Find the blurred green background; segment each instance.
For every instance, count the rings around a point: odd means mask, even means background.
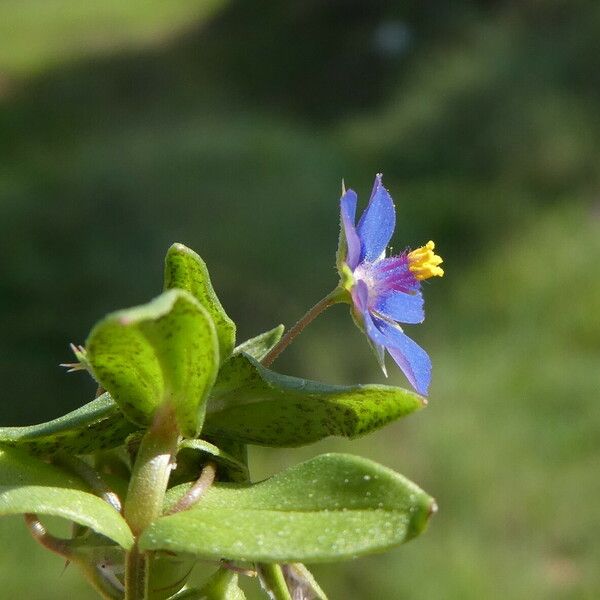
[[[57,363],[71,359],[67,342],[82,342],[95,321],[110,310],[144,302],[160,291],[163,254],[173,240],[189,244],[206,259],[220,297],[245,339],[282,321],[289,325],[336,283],[334,265],[341,177],[366,199],[375,173],[382,170],[399,212],[394,247],[415,246],[434,238],[445,260],[446,277],[426,286],[428,320],[408,332],[429,350],[435,369],[428,409],[357,442],[330,441],[291,451],[252,449],[251,466],[257,479],[324,450],[340,449],[366,455],[404,473],[437,498],[440,510],[423,537],[384,555],[313,569],[332,599],[595,599],[600,597],[600,143],[600,3],[580,0],[381,1],[333,0],[107,0],[101,3],[66,0],[2,0],[0,7],[0,374],[3,385],[1,423],[15,425],[47,420],[90,400],[94,386],[81,375],[66,376]],[[383,381],[365,342],[339,306],[312,326],[276,364],[284,372],[337,383]],[[0,586],[2,598],[94,598],[72,567],[62,574],[62,560],[46,554],[29,539],[19,519],[0,520]],[[392,383],[407,385],[393,367]]]

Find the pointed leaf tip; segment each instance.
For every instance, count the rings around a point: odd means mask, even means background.
[[[212,285],[207,266],[201,257],[191,249],[180,243],[175,243],[168,250],[165,258],[164,279],[164,290],[176,288],[185,290],[192,294],[196,299],[209,313],[215,325],[219,342],[219,349],[222,362],[231,355],[235,342],[236,325],[226,313]]]
[[[250,356],[256,360],[261,361],[282,337],[284,330],[284,326],[281,324],[276,327],[244,342],[235,348],[233,354],[235,355],[244,353]]]

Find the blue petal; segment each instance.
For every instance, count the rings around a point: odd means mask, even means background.
[[[367,284],[362,280],[357,280],[351,291],[354,308],[352,312],[355,322],[360,329],[364,330],[360,323],[361,316],[365,327],[368,323],[363,316],[369,314],[367,309],[368,303],[368,297],[369,293]],[[368,336],[371,348],[372,348],[384,375],[387,377],[387,373],[385,365],[385,348],[382,344],[378,343],[370,336]]]
[[[347,245],[347,251],[346,264],[354,271],[359,261],[361,246],[360,240],[355,228],[355,222],[357,199],[356,193],[352,190],[348,190],[342,196],[340,200],[341,218]]]
[[[431,361],[427,353],[422,348],[406,335],[402,333],[405,345],[401,348],[395,348],[387,347],[388,351],[394,360],[405,374],[410,382],[418,393],[424,396],[428,395],[428,390],[431,378]]]
[[[395,226],[395,208],[391,197],[382,184],[381,175],[377,175],[375,182],[372,196],[356,228],[362,244],[360,260],[374,261],[383,254],[392,236]]]
[[[384,296],[379,298],[375,306],[375,310],[382,315],[391,319],[402,323],[413,324],[422,323],[425,317],[424,310],[424,301],[420,291],[411,294],[396,291],[392,291]]]
[[[431,360],[425,351],[398,328],[372,316],[369,312],[365,310],[363,314],[367,333],[374,342],[385,346],[392,357],[404,373],[411,384],[422,396],[427,394],[431,376]]]
[[[368,302],[368,297],[369,293],[367,284],[362,280],[357,280],[351,291],[353,302],[359,314],[363,314],[367,310]]]

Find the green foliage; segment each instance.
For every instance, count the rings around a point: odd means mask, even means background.
[[[146,305],[111,314],[94,327],[87,341],[88,358],[98,381],[108,390],[126,416],[138,425],[146,425],[151,422],[157,409],[165,403],[173,406],[180,427],[186,435],[195,436],[202,425],[206,399],[216,376],[219,358],[215,328],[206,310],[187,292],[180,290],[170,290]]]
[[[284,330],[284,325],[280,325],[272,329],[247,340],[235,348],[234,354],[239,354],[243,353],[248,355],[260,362],[282,337]]]
[[[326,454],[291,468],[263,482],[251,485],[223,484],[211,487],[201,501],[189,510],[157,519],[142,535],[139,542],[142,549],[190,553],[205,558],[218,558],[225,556],[236,560],[270,562],[320,562],[346,559],[386,549],[411,539],[422,531],[435,507],[433,500],[407,479],[369,460],[342,454]],[[172,505],[186,490],[185,486],[175,488],[168,493],[167,502]]]
[[[391,386],[332,386],[278,374],[257,362],[282,338],[282,325],[235,347],[235,326],[220,306],[202,258],[178,243],[167,252],[164,293],[147,304],[108,315],[92,329],[85,348],[77,347],[76,359],[107,392],[89,404],[50,423],[24,428],[6,428],[0,432],[0,445],[7,446],[0,455],[0,515],[25,514],[34,538],[74,562],[103,597],[120,599],[123,586],[126,600],[165,600],[172,597],[245,598],[234,577],[220,569],[198,594],[193,588],[184,590],[195,559],[255,561],[263,587],[273,598],[290,600],[299,594],[325,597],[308,570],[296,561],[328,562],[352,558],[398,545],[421,533],[436,506],[432,499],[405,478],[373,462],[348,455],[326,454],[252,485],[246,459],[246,443],[300,446],[334,434],[354,438],[424,406],[423,397]],[[76,524],[71,541],[50,536],[36,519],[36,513],[63,517]],[[98,453],[94,465],[63,453],[88,454],[116,446],[129,453],[129,464]],[[53,451],[84,483],[60,468],[39,461],[22,449],[52,456]],[[200,431],[216,443],[196,438]],[[98,432],[109,430],[110,442]]]
[[[154,553],[151,558],[151,562],[149,568],[150,575],[148,600],[164,600],[171,597],[183,588],[195,564],[195,560],[189,556],[173,555],[165,553]]]
[[[77,454],[87,454],[116,447],[124,443],[125,438],[137,428],[125,418],[107,392],[89,403],[61,417],[42,424],[22,427],[10,427],[0,428],[0,444],[25,448],[35,454],[47,455],[63,450]]]
[[[263,367],[249,356],[237,355],[222,366],[208,405],[204,433],[209,436],[237,440],[246,443],[273,446],[297,446],[314,442],[332,435],[354,438],[372,431],[423,407],[425,402],[421,396],[401,388],[380,385],[332,386],[279,374]]]
[[[126,522],[116,510],[103,500],[88,492],[84,484],[76,478],[55,466],[44,463],[15,448],[0,449],[0,516],[30,513],[58,516],[88,527],[114,541],[127,550],[133,543],[133,536]]]
[[[185,456],[186,452],[200,456],[201,463],[209,460],[213,460],[223,469],[227,476],[228,480],[245,482],[249,480],[248,466],[218,447],[204,440],[198,439],[186,439],[181,442],[177,459],[178,463],[182,460],[186,460]],[[200,471],[197,464],[196,472]]]
[[[168,251],[165,259],[164,290],[175,288],[183,289],[191,293],[207,311],[212,319],[215,326],[219,343],[219,350],[221,362],[229,357],[235,345],[235,334],[236,328],[234,323],[225,312],[212,286],[206,265],[199,255],[182,244],[173,244]]]

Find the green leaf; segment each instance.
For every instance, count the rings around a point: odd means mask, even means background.
[[[0,453],[0,516],[31,513],[59,516],[90,528],[114,541],[125,549],[130,548],[133,543],[133,536],[127,524],[121,515],[105,501],[87,491],[84,483],[79,479],[57,467],[43,462],[16,448],[1,448]]]
[[[91,402],[55,420],[33,426],[0,428],[0,444],[25,448],[34,454],[47,455],[63,450],[77,454],[86,454],[116,447],[122,444],[127,436],[137,428],[126,419],[107,392]]]
[[[354,438],[379,428],[424,406],[425,399],[410,391],[395,387],[376,385],[332,386],[279,374],[263,367],[248,355],[237,355],[222,366],[207,407],[207,415],[203,434],[212,438],[231,438],[245,443],[272,446],[297,446],[314,442],[332,435]]]
[[[212,486],[195,506],[188,510],[158,519],[140,536],[140,547],[144,550],[163,550],[188,553],[205,558],[265,562],[320,562],[340,560],[387,549],[413,538],[422,531],[435,508],[434,500],[404,477],[367,459],[341,454],[327,454],[298,465],[255,485],[219,484]],[[167,506],[171,506],[190,486],[173,488],[167,495]]]
[[[179,462],[182,454],[188,452],[195,455],[199,455],[204,463],[211,459],[215,461],[220,469],[224,469],[227,475],[229,480],[237,482],[245,482],[249,480],[249,475],[247,466],[215,445],[200,439],[186,439],[181,442],[177,460]],[[196,473],[198,475],[199,469]]]
[[[153,553],[150,557],[148,589],[149,588],[147,600],[163,600],[171,597],[184,587],[189,577],[196,562],[195,558],[190,558],[189,556],[173,555],[165,553]]]
[[[208,312],[212,318],[215,325],[219,342],[219,348],[222,362],[231,355],[235,342],[236,327],[223,308],[212,286],[207,266],[200,256],[191,249],[180,243],[175,243],[169,249],[165,259],[164,290],[178,288],[190,292]]]
[[[244,353],[249,355],[257,361],[261,361],[282,337],[284,331],[284,327],[281,323],[280,325],[253,338],[252,337],[235,348],[234,354],[239,354]]]
[[[219,363],[218,342],[213,322],[208,313],[191,294],[182,290],[170,290],[145,305],[111,314],[94,327],[86,343],[88,357],[97,379],[110,394],[128,418],[138,425],[149,425],[157,408],[164,403],[170,403],[174,408],[179,426],[185,435],[194,437],[201,427],[204,416],[205,401],[215,379]]]

